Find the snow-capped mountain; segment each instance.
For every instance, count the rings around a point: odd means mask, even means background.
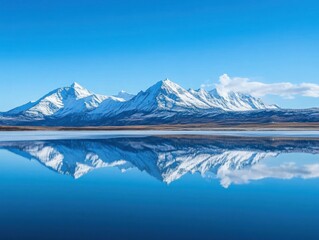
[[[6,113],[8,115],[14,115],[23,116],[36,119],[39,118],[41,119],[47,117],[63,117],[67,115],[74,114],[83,114],[93,110],[99,106],[105,100],[117,102],[118,101],[124,101],[124,99],[111,96],[106,96],[98,94],[94,94],[77,83],[76,82],[71,85],[72,86],[60,88],[52,91],[38,100],[33,102],[28,103],[18,107],[11,110]]]
[[[144,118],[152,116],[155,114],[158,115],[174,116],[174,113],[196,113],[206,111],[222,110],[227,111],[247,111],[259,109],[273,109],[277,108],[276,106],[263,104],[260,99],[256,99],[250,96],[239,94],[230,94],[226,97],[216,94],[218,93],[212,94],[203,89],[197,90],[187,90],[175,83],[167,79],[166,80],[160,81],[146,90],[140,92],[134,97],[128,101],[119,103],[110,103],[106,102],[102,104],[89,114],[90,115],[94,116],[95,120],[99,116],[108,116],[110,117],[128,115],[132,114],[132,117],[140,118],[142,113]]]
[[[191,89],[187,90],[170,80],[166,79],[158,82],[146,90],[134,95],[122,91],[118,94],[113,96],[106,96],[93,93],[76,83],[68,87],[59,88],[53,91],[36,101],[28,103],[2,114],[2,118],[0,118],[0,125],[52,125],[73,126],[96,125],[123,125],[146,124],[164,124],[174,123],[179,124],[186,123],[233,122],[238,119],[243,122],[248,121],[252,122],[295,121],[319,121],[318,109],[304,110],[289,110],[281,109],[275,105],[267,105],[260,100],[249,95],[235,92],[222,92],[216,89],[209,91],[202,89],[195,90]],[[311,114],[312,118],[308,118]]]
[[[141,92],[135,97],[130,101],[124,104],[120,111],[138,110],[143,111],[165,110],[174,111],[183,111],[186,109],[194,110],[192,109],[204,109],[209,107],[204,103],[191,94],[191,93],[175,83],[167,79],[166,80],[157,82],[157,83],[146,90],[145,92]]]
[[[253,110],[272,109],[278,109],[279,107],[275,105],[268,105],[262,102],[262,100],[255,98],[251,96],[240,93],[231,92],[225,93],[219,93],[218,89],[214,89],[208,92],[204,89],[193,90],[191,89],[188,91],[198,99],[205,103],[208,107],[213,108],[218,108],[222,109],[226,111],[249,111]]]
[[[122,112],[127,111],[153,111],[158,110],[177,111],[198,110],[221,109],[227,111],[246,111],[260,109],[275,109],[279,107],[272,105],[265,105],[262,101],[251,96],[238,93],[230,93],[224,96],[215,91],[208,92],[204,89],[194,90],[187,90],[175,83],[167,79],[159,82],[149,88],[144,92],[142,91],[135,96],[131,101],[127,101],[118,111]]]
[[[139,92],[137,95],[130,100],[117,105],[112,111],[105,111],[105,106],[102,105],[95,110],[89,114],[95,116],[102,113],[107,116],[112,117],[119,115],[119,116],[123,115],[134,114],[134,116],[142,114],[154,114],[159,111],[165,112],[169,114],[168,112],[188,112],[200,109],[205,109],[205,104],[199,100],[186,90],[174,83],[169,80],[164,80],[157,83],[149,88],[145,92],[143,91]]]
[[[94,139],[88,140],[72,140],[0,142],[0,149],[5,149],[29,159],[35,159],[45,166],[61,174],[69,175],[78,178],[97,168],[108,167],[117,167],[123,172],[135,168],[145,172],[159,180],[169,184],[188,174],[198,173],[205,178],[219,179],[222,186],[227,187],[233,183],[239,184],[265,178],[286,178],[301,177],[306,178],[319,177],[319,162],[298,164],[291,159],[287,162],[278,161],[277,164],[267,164],[266,158],[275,158],[281,154],[296,152],[303,153],[319,154],[319,145],[318,140],[288,140],[283,140],[247,138],[243,139],[233,138],[184,138],[147,137],[141,138],[133,137],[129,138]]]
[[[114,97],[124,99],[126,101],[130,100],[131,99],[136,95],[125,92],[127,91],[122,90],[116,95],[114,95]]]
[[[217,89],[213,89],[213,90],[209,92],[209,94],[212,98],[214,102],[218,102],[218,106],[227,111],[240,111],[270,109],[277,109],[280,108],[276,105],[268,105],[264,103],[261,99],[256,98],[252,96],[251,95],[234,92],[221,92],[221,91]]]

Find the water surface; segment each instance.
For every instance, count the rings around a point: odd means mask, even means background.
[[[177,134],[172,135],[150,136],[146,134],[100,134],[96,137],[91,133],[76,133],[63,137],[50,133],[45,137],[38,133],[30,133],[0,136],[0,211],[1,239],[196,239],[200,238],[213,239],[318,239],[319,233],[317,226],[319,218],[319,139],[313,136],[303,135],[291,137],[286,134],[273,136],[224,136]]]

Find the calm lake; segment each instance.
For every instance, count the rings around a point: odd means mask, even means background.
[[[287,132],[243,133],[201,134],[177,132],[148,133],[80,132],[63,133],[51,132],[1,132],[0,137],[0,239],[175,239],[284,239],[319,239],[319,134],[315,132]]]

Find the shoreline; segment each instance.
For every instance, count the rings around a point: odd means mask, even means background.
[[[319,131],[319,122],[315,122],[311,123],[274,123],[260,124],[256,123],[222,124],[172,124],[150,125],[141,125],[119,126],[90,126],[80,127],[72,126],[68,127],[62,126],[0,126],[0,131],[131,131],[129,130],[138,131],[144,131],[148,130],[165,131],[169,130],[172,131]]]

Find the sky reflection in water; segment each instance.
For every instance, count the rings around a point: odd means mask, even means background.
[[[0,222],[3,227],[2,235],[3,239],[17,239],[28,236],[38,240],[45,235],[47,239],[65,239],[69,238],[88,239],[93,237],[97,239],[193,239],[199,237],[205,237],[209,239],[297,239],[303,238],[316,239],[319,235],[315,224],[318,220],[319,180],[319,140],[302,138],[276,138],[185,136],[171,136],[133,137],[124,137],[101,139],[77,139],[22,141],[0,141],[0,189],[2,193],[0,204]]]

